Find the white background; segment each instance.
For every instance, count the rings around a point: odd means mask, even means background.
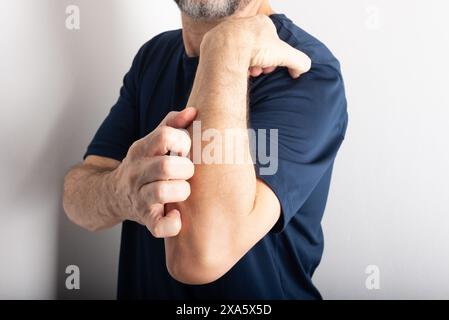
[[[272,0],[275,10],[285,13],[299,25],[326,43],[341,61],[346,82],[350,116],[347,138],[338,156],[324,222],[326,245],[322,262],[316,273],[315,283],[327,299],[449,298],[449,151],[447,138],[449,134],[449,35],[448,2],[444,0],[301,0]],[[120,228],[92,235],[69,223],[61,210],[62,179],[67,169],[81,159],[86,146],[117,97],[122,78],[139,47],[154,35],[180,26],[177,8],[171,0],[0,0],[0,298],[115,298]],[[65,267],[71,263],[81,268],[81,291],[67,291],[64,286]],[[81,31],[70,31],[65,28],[65,9],[71,3],[81,8]],[[380,270],[380,290],[367,290],[365,268],[375,264]]]

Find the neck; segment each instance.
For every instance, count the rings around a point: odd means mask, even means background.
[[[193,57],[199,56],[201,42],[205,34],[224,20],[202,21],[195,20],[184,14],[182,14],[183,38],[185,49],[188,56]],[[268,16],[274,13],[267,0],[252,0],[246,7],[239,10],[233,16],[242,18],[254,16],[260,14],[264,14]]]

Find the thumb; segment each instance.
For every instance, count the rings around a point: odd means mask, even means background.
[[[182,222],[181,221],[181,216],[180,212],[176,209],[173,209],[167,213],[162,217],[160,219],[157,223],[157,228],[162,231],[159,232],[161,232],[159,236],[165,238],[169,238],[178,235],[181,229]]]
[[[312,61],[306,54],[295,48],[283,41],[281,41],[281,48],[283,59],[283,66],[288,68],[289,74],[290,72],[291,77],[295,79],[300,77],[303,74],[309,71],[311,68]]]
[[[165,125],[177,129],[184,129],[186,128],[193,122],[197,115],[197,111],[195,108],[189,107],[179,112],[170,112],[166,117],[161,123],[161,125]]]
[[[152,214],[147,214],[143,219],[145,224],[147,228],[155,238],[167,238],[176,236],[180,232],[182,224],[180,210],[174,209],[170,211],[164,215],[165,206],[161,204],[157,204],[153,210]]]

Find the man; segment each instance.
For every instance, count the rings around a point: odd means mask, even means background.
[[[100,230],[123,222],[118,291],[118,298],[179,299],[317,299],[322,298],[310,279],[322,256],[323,238],[320,223],[325,206],[334,159],[345,134],[347,119],[345,93],[338,62],[324,45],[292,23],[285,15],[275,14],[266,0],[175,0],[181,10],[183,29],[160,34],[141,48],[124,80],[119,99],[97,132],[86,153],[84,163],[71,170],[65,178],[64,207],[69,219],[88,230]],[[260,174],[265,163],[255,158],[255,165],[249,162],[209,163],[194,160],[194,120],[201,124],[201,133],[210,130],[224,135],[226,130],[277,129],[258,145],[277,152],[277,170],[270,174]],[[249,133],[234,136],[240,151],[223,147],[222,152],[251,153]]]

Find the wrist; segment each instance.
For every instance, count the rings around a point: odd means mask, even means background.
[[[251,45],[247,42],[242,41],[242,34],[239,32],[232,32],[226,31],[220,32],[216,31],[214,32],[210,32],[205,35],[200,47],[200,58],[201,62],[217,69],[221,69],[228,72],[230,71],[243,74],[246,76],[251,60]]]
[[[112,216],[114,218],[121,221],[126,220],[128,215],[130,214],[130,209],[127,205],[129,199],[126,195],[126,193],[120,182],[121,169],[121,165],[115,169],[111,171],[106,173],[104,177],[104,188],[109,196],[107,202],[108,210]]]

